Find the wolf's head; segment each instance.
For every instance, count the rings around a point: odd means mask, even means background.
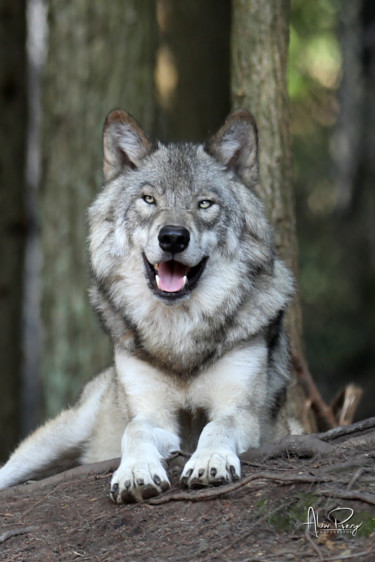
[[[206,299],[217,303],[224,297],[230,300],[230,295],[239,294],[243,300],[254,275],[272,268],[273,253],[269,226],[264,216],[262,206],[254,191],[258,183],[257,141],[256,124],[251,114],[244,110],[237,110],[230,115],[217,133],[205,145],[153,143],[133,118],[122,110],[115,110],[108,115],[104,128],[104,189],[90,209],[90,248],[92,268],[96,280],[103,285],[114,300],[122,300],[118,293],[126,294],[128,299],[151,297],[168,305],[183,303],[197,293],[202,302]]]

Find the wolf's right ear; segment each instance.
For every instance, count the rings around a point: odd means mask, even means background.
[[[109,181],[118,175],[125,168],[136,169],[144,157],[152,151],[153,145],[151,141],[132,116],[120,109],[116,109],[109,113],[104,124],[103,139],[103,170],[105,182]]]
[[[254,186],[258,181],[258,137],[256,123],[252,115],[247,110],[239,109],[230,114],[223,125],[216,134],[206,144],[206,151],[210,154],[217,160],[228,168],[234,171],[247,186]]]

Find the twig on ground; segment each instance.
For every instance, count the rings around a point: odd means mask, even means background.
[[[238,481],[233,483],[224,485],[219,487],[209,488],[203,490],[172,493],[166,494],[159,497],[151,498],[144,501],[152,505],[158,505],[175,501],[190,501],[194,502],[214,499],[239,489],[256,480],[272,480],[275,482],[282,482],[289,483],[294,482],[307,483],[328,482],[334,480],[337,482],[337,478],[325,476],[321,478],[318,476],[307,476],[295,473],[289,474],[282,474],[276,472],[261,472],[245,477]]]
[[[364,467],[360,467],[354,474],[349,483],[347,487],[347,491],[350,491],[351,489],[364,472]]]
[[[313,492],[317,495],[327,496],[332,497],[349,500],[355,500],[364,502],[375,506],[375,495],[366,493],[356,492],[348,492],[337,490],[331,489],[333,490],[316,490]]]
[[[1,535],[0,536],[0,544],[4,543],[7,540],[15,536],[26,534],[31,532],[34,528],[34,526],[28,526],[30,527],[26,527],[18,529],[13,529],[5,532]]]
[[[330,464],[324,468],[324,472],[342,472],[347,471],[351,469],[357,469],[361,467],[364,467],[369,464],[369,459],[362,455],[357,458],[349,460],[349,461]]]
[[[324,559],[323,558],[323,554],[321,550],[311,537],[309,529],[309,527],[307,524],[305,531],[305,537],[309,544],[317,554],[320,560]]]
[[[57,486],[53,489],[47,494],[43,496],[37,501],[34,503],[32,503],[30,507],[23,512],[20,516],[21,520],[24,517],[37,507],[37,506],[46,501],[47,498],[56,490]]]
[[[320,559],[324,562],[329,562],[339,560],[351,560],[364,556],[368,556],[371,554],[375,553],[375,550],[372,550],[368,551],[363,551],[355,553],[355,552],[346,555],[332,556],[328,557],[330,558],[326,558]]]

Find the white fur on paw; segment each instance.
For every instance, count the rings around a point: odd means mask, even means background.
[[[234,481],[239,479],[241,474],[240,462],[238,457],[232,451],[225,449],[211,450],[205,449],[200,451],[196,451],[185,465],[181,478],[182,485],[192,488],[198,488],[211,485],[220,485]]]
[[[139,461],[130,459],[122,463],[112,477],[110,495],[113,501],[118,504],[127,503],[134,503],[158,495],[169,488],[170,484],[165,470],[162,465],[158,460],[152,461]]]

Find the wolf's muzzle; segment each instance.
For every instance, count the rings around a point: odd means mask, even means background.
[[[159,232],[158,238],[160,246],[164,251],[174,255],[182,252],[188,247],[190,239],[190,234],[186,227],[171,225],[166,225],[161,228]]]
[[[183,264],[173,259],[151,265],[143,252],[142,256],[144,261],[146,274],[151,290],[162,299],[171,301],[177,300],[182,297],[186,297],[196,286],[205,268],[208,257],[203,257],[201,261],[196,265],[191,267]]]

